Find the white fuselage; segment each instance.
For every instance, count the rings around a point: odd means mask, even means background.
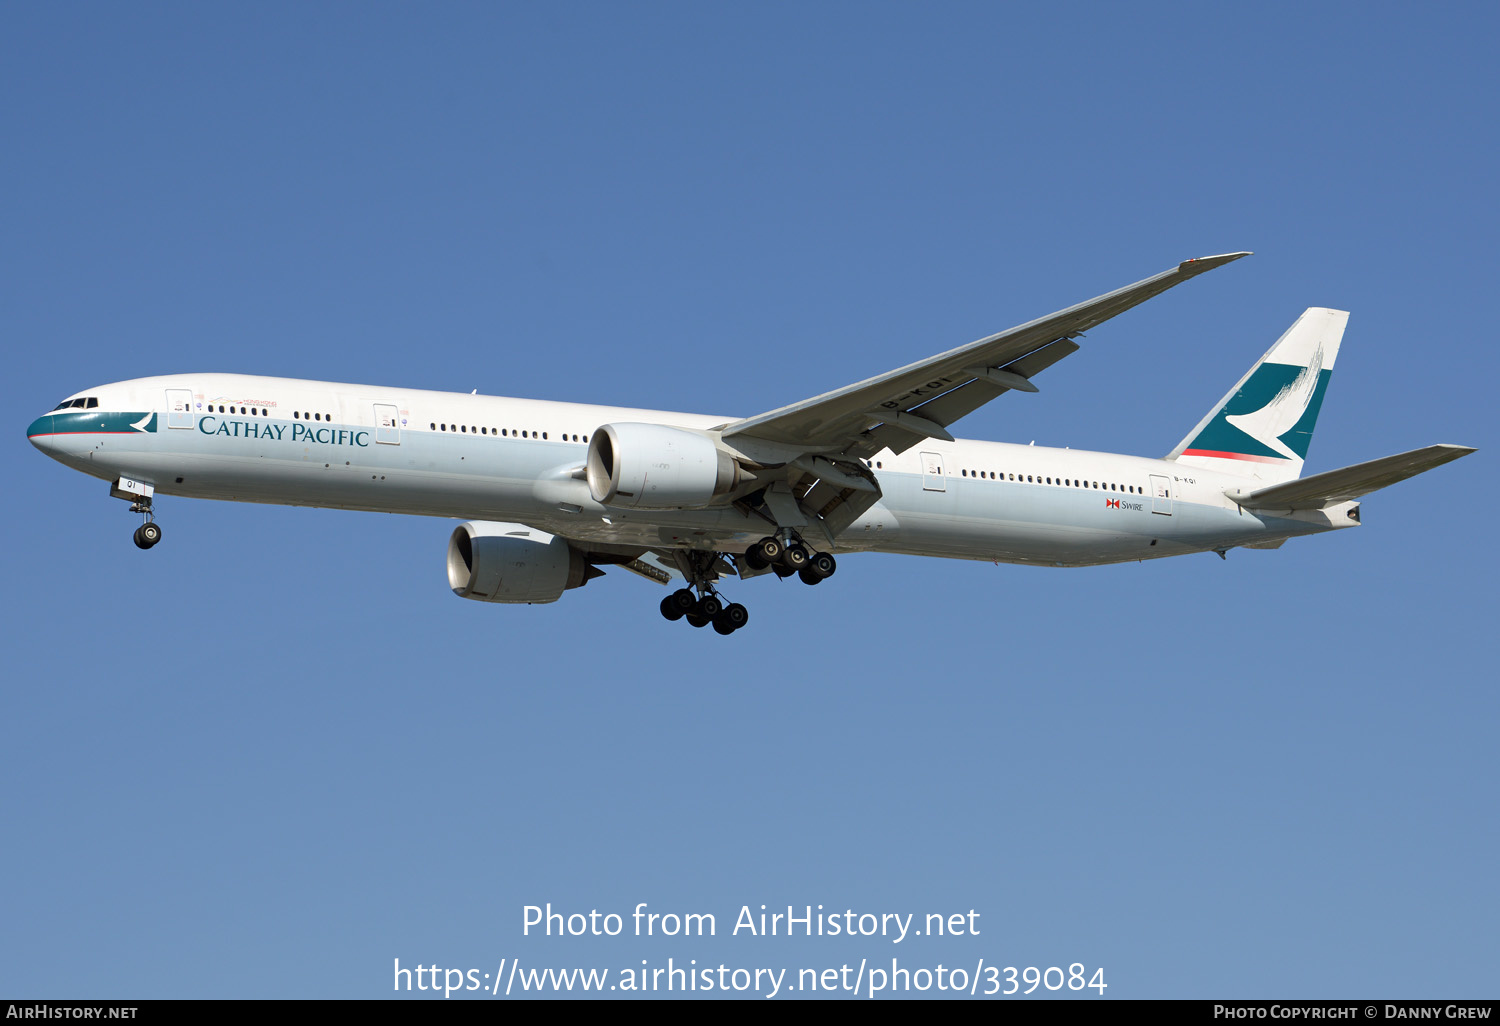
[[[605,423],[643,422],[710,431],[734,418],[231,374],[192,374],[136,379],[80,392],[98,404],[43,414],[28,429],[34,445],[69,466],[108,481],[130,476],[166,495],[524,523],[580,542],[658,548],[688,547],[737,552],[767,533],[766,520],[736,507],[675,511],[631,511],[596,503],[580,473],[590,436]],[[1168,461],[1114,454],[960,439],[924,442],[898,455],[885,451],[868,460],[883,497],[832,542],[834,551],[877,551],[1063,566],[1094,565],[1248,545],[1271,546],[1288,537],[1355,525],[1353,505],[1277,516],[1243,510],[1223,494],[1247,479]]]

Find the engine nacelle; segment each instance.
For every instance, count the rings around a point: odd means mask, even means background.
[[[579,552],[563,539],[520,524],[485,522],[465,522],[455,529],[448,544],[447,567],[450,586],[460,597],[489,602],[518,603],[548,603],[556,601],[565,590],[582,586],[590,577],[599,575]]]
[[[605,505],[654,510],[701,509],[730,494],[744,477],[736,460],[702,433],[667,426],[641,423],[622,423],[601,426],[590,438],[585,472],[593,500]]]

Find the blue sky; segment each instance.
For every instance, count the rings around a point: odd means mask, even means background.
[[[36,997],[382,997],[391,993],[393,962],[462,968],[679,965],[822,968],[899,958],[904,967],[1102,965],[1111,997],[1493,996],[1496,823],[1493,459],[1496,16],[1491,5],[826,5],[77,5],[8,6],[0,13],[1,251],[12,441],[0,451],[14,515],[5,560],[0,993]],[[1007,396],[959,424],[961,435],[1155,455],[1167,452],[1307,305],[1353,311],[1307,466],[1311,473],[1439,441],[1479,446],[1482,452],[1368,499],[1362,529],[1255,551],[1068,572],[889,556],[852,557],[819,589],[761,579],[738,586],[753,623],[730,640],[662,622],[655,587],[617,571],[550,606],[509,608],[459,601],[444,583],[445,521],[164,499],[162,546],[136,551],[125,505],[30,447],[23,427],[65,395],[95,384],[158,373],[219,370],[749,415],[948,349],[1203,254],[1257,251],[1099,328],[1032,396]],[[980,936],[889,940],[728,936],[741,905],[883,913],[980,912]],[[719,936],[700,939],[522,937],[523,905],[716,914]]]

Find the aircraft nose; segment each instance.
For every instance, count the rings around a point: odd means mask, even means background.
[[[56,436],[53,430],[53,418],[49,416],[42,416],[33,421],[27,430],[28,438],[34,446],[46,454],[51,455],[57,452]]]

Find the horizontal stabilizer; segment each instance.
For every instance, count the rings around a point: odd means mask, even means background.
[[[1227,489],[1224,493],[1243,507],[1254,509],[1319,509],[1345,502],[1406,479],[1476,451],[1471,447],[1449,444],[1438,444],[1255,490],[1244,488]]]

